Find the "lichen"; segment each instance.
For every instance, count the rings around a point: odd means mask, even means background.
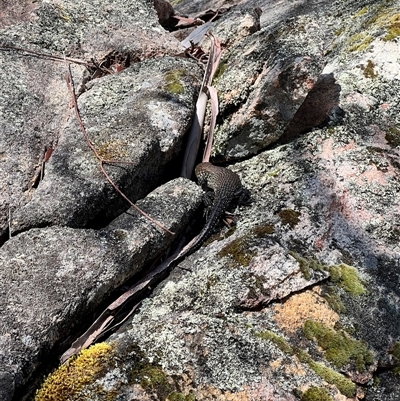
[[[298,224],[300,220],[299,217],[302,213],[295,211],[291,209],[283,209],[278,213],[281,219],[283,225],[288,225],[292,228],[293,228]]]
[[[186,71],[185,71],[181,69],[178,69],[167,72],[164,76],[165,80],[165,84],[163,88],[165,90],[171,93],[176,94],[183,94],[184,92],[184,86],[182,85],[181,78],[182,77],[186,75]]]
[[[333,399],[325,388],[315,387],[310,387],[308,390],[303,393],[301,397],[301,401],[333,401]]]
[[[113,346],[107,343],[98,343],[89,348],[84,350],[75,358],[62,365],[47,377],[41,387],[36,393],[34,401],[69,401],[82,400],[79,394],[82,389],[87,385],[94,382],[114,366],[113,358],[114,352]]]
[[[115,161],[122,160],[128,155],[126,150],[128,145],[125,141],[114,139],[116,140],[111,140],[104,142],[94,146],[99,156],[105,160],[111,160]]]
[[[371,364],[374,358],[364,342],[353,339],[345,332],[343,330],[337,331],[319,322],[308,320],[304,323],[303,332],[308,339],[315,339],[319,346],[324,350],[326,359],[334,364],[336,367],[341,368],[350,363],[354,363],[359,372],[364,372],[367,364]]]
[[[362,281],[358,276],[357,271],[354,267],[342,263],[342,264],[331,266],[329,270],[331,277],[331,281],[336,283],[351,295],[358,296],[366,294],[366,289]]]

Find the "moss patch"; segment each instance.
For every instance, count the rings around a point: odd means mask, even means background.
[[[299,216],[302,214],[299,212],[297,212],[291,209],[283,209],[278,213],[283,225],[288,225],[292,228],[296,226],[299,222],[300,221]]]
[[[113,348],[110,344],[104,343],[100,343],[94,345],[88,349],[82,351],[76,358],[72,359],[65,364],[61,366],[54,372],[47,377],[41,387],[37,392],[34,399],[36,401],[48,401],[52,400],[63,401],[81,400],[80,391],[87,385],[94,382],[114,366],[113,358],[114,352]],[[99,391],[104,390],[99,388]]]
[[[387,130],[385,137],[386,141],[393,147],[397,147],[400,146],[400,129],[394,125]]]
[[[263,340],[267,340],[270,341],[276,345],[280,350],[286,354],[290,355],[294,355],[294,351],[290,344],[282,337],[270,331],[266,330],[267,331],[257,332],[256,331],[255,336]]]
[[[336,367],[340,368],[349,363],[354,363],[359,372],[364,372],[367,364],[371,364],[373,361],[372,353],[368,349],[365,343],[351,338],[344,330],[336,331],[319,322],[307,320],[304,324],[303,329],[305,336],[309,339],[315,339],[320,347],[324,350],[326,359],[333,363]]]
[[[353,397],[356,391],[356,387],[353,382],[342,375],[327,367],[321,363],[316,362],[312,360],[308,361],[308,366],[320,377],[327,382],[337,387],[340,392],[344,395],[348,397]]]
[[[376,79],[374,78],[378,77],[378,73],[374,71],[375,64],[370,60],[368,60],[367,63],[367,65],[362,67],[363,69],[363,75],[367,78]]]
[[[296,355],[300,362],[307,364],[311,370],[313,370],[317,375],[330,384],[334,385],[342,394],[348,397],[353,397],[356,391],[356,387],[354,383],[342,375],[327,367],[321,363],[315,362],[306,351],[293,347],[283,338],[270,331],[263,331],[254,334],[259,338],[273,342],[281,351],[289,355]]]
[[[184,87],[180,79],[184,76],[186,76],[186,71],[182,69],[178,69],[167,72],[164,77],[165,79],[165,84],[163,88],[165,90],[174,94],[183,94],[184,92]]]
[[[225,257],[229,257],[232,261],[231,266],[232,267],[238,264],[242,266],[248,266],[252,258],[257,255],[257,251],[255,249],[251,249],[255,243],[255,239],[260,238],[264,238],[265,236],[273,234],[275,230],[273,225],[267,223],[263,224],[260,224],[252,229],[249,233],[241,237],[237,238],[222,248],[218,253],[219,258]]]
[[[312,387],[307,390],[307,391],[303,393],[301,397],[301,401],[333,401],[333,399],[325,388],[316,387]]]
[[[323,295],[323,297],[328,303],[331,308],[338,314],[346,312],[346,309],[337,292],[337,289],[332,286],[328,286],[330,287],[327,287],[326,291]]]
[[[327,266],[325,266],[313,259],[308,257],[303,257],[293,251],[289,251],[288,253],[299,263],[300,269],[300,270],[308,281],[311,277],[311,272],[312,270],[316,271],[320,271],[327,270]]]
[[[359,296],[367,293],[366,289],[362,281],[358,276],[357,270],[353,267],[345,264],[338,265],[330,266],[329,270],[331,277],[331,281],[339,284],[344,290],[352,295]]]
[[[227,67],[227,61],[220,63],[215,73],[213,80],[213,84],[214,86],[219,79],[224,73]]]
[[[177,392],[173,392],[167,397],[167,401],[195,401],[195,396],[192,394],[188,394],[186,395],[182,393]]]
[[[392,354],[394,357],[400,361],[400,340],[398,343],[397,341],[393,349]]]
[[[388,18],[387,25],[386,30],[387,28],[387,33],[385,37],[382,39],[385,41],[390,41],[396,39],[399,35],[400,37],[400,14],[394,14]]]
[[[238,238],[234,240],[225,246],[218,252],[218,256],[222,258],[223,257],[229,257],[232,261],[237,263],[232,263],[231,266],[232,267],[237,264],[244,266],[249,266],[251,259],[258,253],[255,251],[251,251],[249,248],[248,237],[246,236],[244,237]]]
[[[355,14],[355,17],[359,17],[367,13],[368,11],[368,6],[366,6],[364,7]]]
[[[360,52],[366,50],[369,46],[373,40],[373,37],[368,34],[369,33],[364,32],[360,32],[351,36],[348,40],[347,45],[348,43],[348,51],[353,52]]]
[[[253,228],[252,231],[255,236],[259,238],[262,238],[266,236],[266,235],[270,235],[274,233],[275,231],[275,229],[273,225],[267,224],[263,224],[265,225],[259,225]]]

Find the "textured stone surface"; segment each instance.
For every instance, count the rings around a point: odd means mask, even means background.
[[[118,287],[139,272],[162,253],[171,243],[173,237],[156,229],[133,209],[115,219],[109,227],[103,230],[78,229],[54,227],[30,230],[8,241],[0,250],[1,298],[2,319],[0,325],[1,340],[0,371],[12,374],[19,395],[39,366],[44,367],[54,350],[65,348],[64,340],[83,329],[82,322],[91,320],[95,309]],[[195,184],[183,179],[176,179],[159,188],[137,204],[151,215],[162,220],[166,227],[178,233],[183,230],[201,199],[201,191]]]
[[[399,7],[397,2],[355,1],[344,2],[307,1],[285,2],[256,1],[262,11],[260,32],[247,32],[245,37],[229,47],[224,58],[230,63],[215,79],[222,105],[214,158],[246,158],[229,167],[239,174],[252,196],[252,204],[238,209],[236,228],[223,228],[200,249],[185,260],[155,289],[121,330],[54,373],[64,387],[45,387],[37,401],[51,398],[59,400],[170,400],[306,400],[316,396],[336,401],[397,401],[400,397],[399,368],[400,364],[399,291],[400,176],[399,65]],[[101,231],[65,229],[66,236],[79,231],[96,238],[103,233],[114,234],[129,247],[140,246],[143,234],[123,215]],[[215,26],[228,38],[253,12],[241,9],[226,14]],[[11,245],[37,235],[40,249],[48,232],[62,234],[61,228],[46,228],[20,234],[4,245],[2,252],[19,260]],[[246,136],[233,122],[236,115],[253,127],[254,136]],[[160,201],[154,217],[162,220],[167,210],[174,214],[174,206]],[[143,252],[159,252],[152,248],[166,243],[152,236]],[[275,116],[277,133],[268,130],[268,110]],[[238,148],[230,135],[237,131],[244,148]],[[3,374],[0,378],[5,383],[10,399],[10,376]],[[181,196],[168,186],[171,198],[177,203]],[[266,144],[264,138],[274,134],[279,141]],[[24,288],[30,288],[30,282],[16,281]],[[277,80],[268,80],[273,71],[277,72]],[[133,257],[117,251],[117,258]],[[95,250],[82,245],[86,255]],[[263,106],[266,100],[271,100],[272,109]]]
[[[94,60],[99,63],[108,55],[118,54],[133,63],[152,57],[179,54],[182,50],[178,42],[159,25],[156,14],[149,1],[74,2],[55,1],[34,3],[20,2],[13,4],[6,2],[0,13],[0,56],[3,99],[0,117],[0,173],[5,178],[0,185],[0,239],[5,240],[8,228],[8,218],[30,201],[32,197],[36,198],[25,213],[21,213],[12,231],[54,223],[77,226],[83,226],[98,213],[105,213],[101,209],[108,191],[92,162],[70,107],[70,97],[65,80],[66,63],[3,48],[8,45],[41,53],[60,57],[64,55],[87,62]],[[193,64],[181,59],[168,59],[154,70],[154,63],[147,64],[149,73],[141,78],[137,74],[146,67],[133,67],[128,71],[95,81],[92,88],[78,102],[88,112],[81,115],[89,130],[104,147],[108,139],[120,150],[119,156],[134,162],[131,169],[137,169],[137,161],[144,155],[137,152],[133,160],[130,149],[124,149],[132,135],[145,134],[147,143],[159,163],[148,167],[146,182],[137,182],[142,191],[135,193],[134,201],[154,188],[161,173],[160,169],[180,148],[181,140],[193,113],[195,90],[202,73]],[[43,193],[38,195],[42,188],[36,189],[45,150],[55,148],[57,163],[49,160],[49,171],[63,175],[71,169],[66,182],[53,176],[53,184],[45,177]],[[83,66],[74,64],[72,70],[77,92],[88,77]],[[165,114],[165,120],[138,125],[131,123],[135,116],[157,115],[157,113]],[[131,181],[121,169],[109,169],[131,188]],[[183,87],[180,93],[171,93],[168,86],[175,78]],[[57,212],[43,200],[47,196],[58,198]],[[140,110],[138,96],[142,91],[149,103]],[[71,188],[75,184],[87,187],[83,197]],[[167,76],[170,70],[180,70],[182,74]],[[86,178],[86,183],[78,184],[80,175]],[[172,137],[161,140],[167,130]],[[74,219],[74,206],[80,203]],[[120,204],[111,218],[122,208]],[[57,188],[66,194],[56,194]],[[88,198],[92,206],[87,208]],[[38,210],[38,204],[46,210]],[[65,149],[72,144],[74,149]],[[108,93],[102,97],[101,91]]]

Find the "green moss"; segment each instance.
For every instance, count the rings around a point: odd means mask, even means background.
[[[276,169],[276,170],[271,171],[267,173],[267,176],[270,177],[274,177],[278,176],[278,175],[280,171],[280,169]]]
[[[267,235],[270,235],[274,233],[275,231],[274,225],[266,224],[264,225],[259,225],[255,227],[252,229],[252,233],[257,237],[259,238],[263,238]]]
[[[173,392],[167,397],[167,401],[195,401],[195,396],[192,394],[188,394],[186,395],[182,393],[177,392]]]
[[[331,281],[339,284],[344,290],[352,295],[358,296],[362,295],[366,293],[366,289],[361,279],[358,276],[357,271],[354,267],[341,263],[343,264],[331,266],[329,270],[331,277]]]
[[[371,364],[373,361],[373,357],[371,353],[368,349],[365,343],[351,338],[344,330],[336,331],[328,327],[321,323],[315,321],[307,320],[304,324],[303,329],[305,336],[309,339],[315,339],[320,347],[325,351],[325,356],[327,360],[333,363],[336,367],[341,368],[349,363],[354,363],[359,372],[364,372],[367,364]]]
[[[310,360],[308,365],[317,375],[330,384],[336,386],[339,391],[344,395],[348,397],[353,397],[356,391],[356,387],[354,383],[350,380],[343,376],[342,374],[338,373],[322,364],[314,361]]]
[[[348,40],[347,45],[348,43],[348,51],[353,52],[360,52],[366,50],[369,46],[373,40],[373,37],[368,34],[369,33],[363,32],[361,32],[351,36]]]
[[[358,11],[355,15],[355,17],[359,17],[367,13],[368,11],[368,6],[363,7],[360,11]]]
[[[337,293],[334,288],[330,287],[328,287],[326,293],[322,295],[332,309],[339,314],[342,313],[346,312],[346,309],[340,298],[340,297]]]
[[[225,61],[226,62],[221,62],[218,67],[213,78],[213,84],[214,86],[219,79],[224,73],[227,67],[227,62]]]
[[[388,18],[387,25],[386,30],[387,28],[387,33],[385,37],[382,39],[385,41],[390,41],[395,39],[400,36],[400,14],[394,14]]]
[[[392,351],[393,352],[391,352],[394,357],[399,361],[400,361],[400,341],[398,342],[396,342]]]
[[[113,357],[114,353],[114,349],[110,344],[104,343],[98,343],[89,348],[84,350],[75,358],[71,358],[66,364],[62,365],[55,371],[46,378],[42,386],[36,393],[34,401],[48,401],[52,400],[63,401],[81,400],[80,391],[86,386],[94,382],[114,366]],[[103,395],[111,395],[103,389],[99,388]]]
[[[233,267],[235,263],[243,266],[248,266],[251,260],[258,253],[255,251],[251,251],[249,248],[249,242],[251,238],[250,234],[245,236],[238,238],[234,240],[222,248],[218,253],[219,258],[225,257],[229,257],[234,263],[230,266]]]
[[[149,392],[155,392],[160,399],[166,399],[167,395],[172,391],[172,387],[168,380],[167,376],[164,372],[159,366],[150,363],[140,367],[138,375],[139,382],[142,388]]]
[[[343,33],[344,29],[345,28],[341,28],[337,29],[335,32],[334,30],[334,35],[337,36],[339,36]]]
[[[393,147],[397,147],[400,146],[400,129],[394,125],[387,130],[385,137],[386,141]]]
[[[207,280],[206,286],[207,290],[208,290],[213,287],[220,281],[218,276],[214,274],[210,276],[209,276]]]
[[[333,401],[333,399],[325,388],[315,387],[310,387],[301,397],[301,401]]]
[[[257,332],[255,334],[256,337],[261,339],[270,341],[276,345],[280,350],[286,354],[291,355],[295,354],[293,349],[287,341],[282,337],[270,331],[266,330],[267,331]]]
[[[291,209],[283,209],[278,213],[281,219],[283,225],[288,225],[292,228],[296,226],[299,222],[300,221],[299,216],[302,214],[299,212],[297,212]]]
[[[295,252],[294,251],[290,251],[288,252],[299,264],[300,270],[308,281],[311,277],[311,272],[312,270],[317,271],[322,271],[327,269],[327,267],[319,263],[315,260],[311,258],[306,258],[301,256]]]
[[[375,78],[379,76],[377,75],[379,74],[374,71],[375,64],[370,60],[369,61],[368,59],[367,64],[364,68],[363,66],[363,73],[366,78],[376,79]]]
[[[356,387],[349,379],[320,363],[313,361],[309,354],[305,351],[301,349],[293,347],[283,338],[276,334],[270,331],[262,331],[255,334],[258,338],[271,341],[283,352],[289,355],[296,355],[300,362],[307,364],[311,370],[312,370],[320,377],[324,380],[333,385],[344,395],[348,397],[354,396]]]
[[[174,94],[183,94],[184,92],[184,87],[181,82],[181,78],[186,75],[186,71],[182,69],[178,69],[167,72],[164,77],[166,82],[163,88],[165,90]]]

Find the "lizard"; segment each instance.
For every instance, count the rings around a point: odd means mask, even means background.
[[[221,217],[228,208],[232,201],[237,198],[241,199],[246,192],[238,175],[234,172],[227,168],[216,166],[209,162],[204,162],[197,165],[195,169],[195,173],[198,182],[204,189],[213,190],[213,200],[208,195],[205,199],[206,206],[208,206],[206,222],[198,236],[193,239],[178,255],[174,261],[176,263],[182,260],[200,248],[206,239],[212,234],[215,227]]]

